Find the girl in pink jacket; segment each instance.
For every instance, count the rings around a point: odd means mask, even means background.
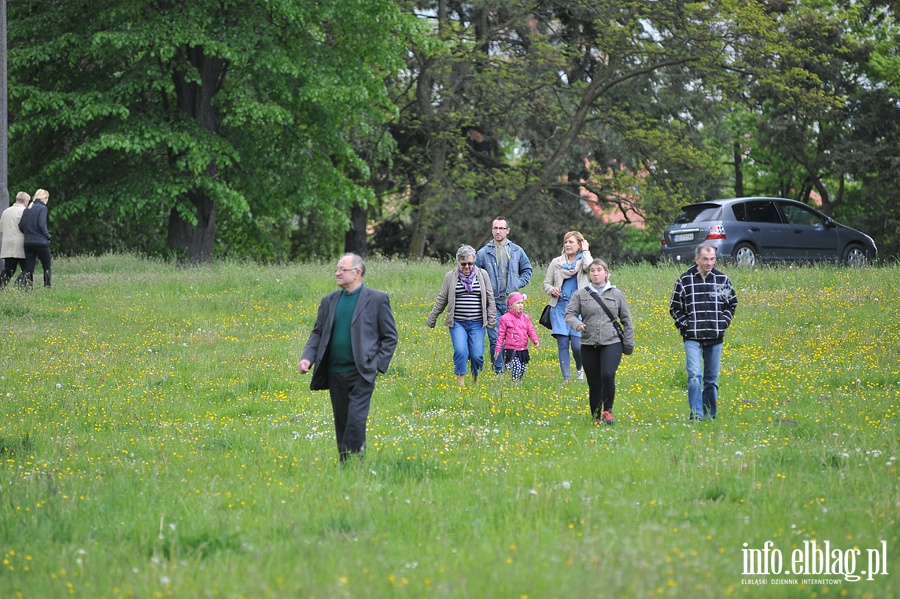
[[[535,348],[539,347],[540,342],[530,317],[524,313],[524,304],[526,296],[518,292],[510,295],[508,299],[509,311],[500,318],[494,361],[503,347],[504,362],[512,374],[513,380],[517,382],[523,377],[529,361],[528,340],[531,339]]]

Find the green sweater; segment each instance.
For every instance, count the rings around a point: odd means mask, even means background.
[[[329,372],[336,373],[353,371],[357,369],[353,356],[351,336],[351,324],[354,311],[360,295],[361,286],[351,293],[342,292],[338,301],[335,312],[329,350]]]

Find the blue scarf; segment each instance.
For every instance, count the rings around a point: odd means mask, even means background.
[[[580,268],[580,262],[582,258],[582,254],[583,253],[579,252],[574,263],[570,265],[567,260],[564,254],[560,262],[560,266],[565,270],[575,270]]]

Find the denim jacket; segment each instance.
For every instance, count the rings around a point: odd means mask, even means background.
[[[479,250],[476,255],[476,266],[487,271],[498,305],[505,306],[505,299],[511,294],[527,286],[532,276],[533,268],[527,256],[521,247],[507,240],[506,244],[499,249],[492,240]],[[499,261],[496,253],[498,249],[508,253],[507,279],[504,285],[500,284],[500,274]]]

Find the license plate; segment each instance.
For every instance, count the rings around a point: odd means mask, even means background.
[[[685,233],[683,234],[676,234],[673,238],[676,243],[691,241],[694,239],[693,233]]]

